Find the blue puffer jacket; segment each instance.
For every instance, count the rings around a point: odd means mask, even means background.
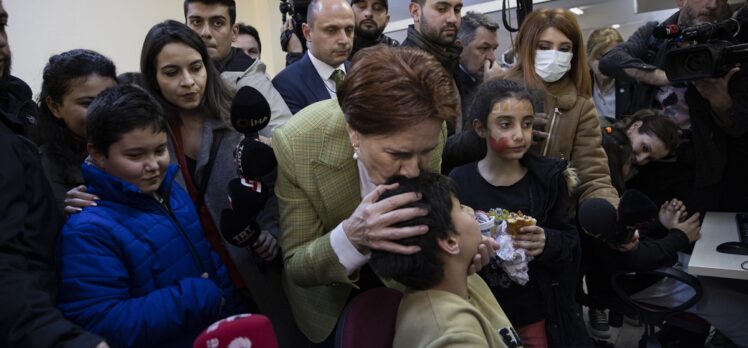
[[[90,164],[82,164],[83,176],[90,192],[101,198],[97,206],[87,208],[71,217],[63,228],[57,249],[61,280],[58,298],[58,306],[65,316],[88,330],[103,336],[112,347],[137,347],[164,346],[191,347],[193,339],[213,321],[240,312],[244,309],[238,294],[233,288],[225,268],[204,237],[194,206],[188,195],[174,180],[178,167],[170,165],[160,191],[169,205],[169,211],[151,196],[141,193],[137,187],[110,175]],[[208,279],[200,277],[205,271],[210,275]],[[221,311],[222,297],[226,302]]]

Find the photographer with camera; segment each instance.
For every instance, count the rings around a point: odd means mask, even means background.
[[[282,19],[283,25],[280,38],[283,51],[287,52],[286,57],[286,67],[303,58],[304,54],[307,50],[306,40],[302,40],[304,36],[302,27],[304,23],[307,23],[307,13],[310,0],[280,0],[279,9],[282,15]]]
[[[748,76],[737,67],[729,69],[724,76],[674,83],[669,80],[667,72],[678,70],[676,66],[667,67],[666,60],[669,51],[688,45],[679,38],[657,39],[655,33],[677,28],[684,32],[697,25],[725,20],[730,17],[731,12],[726,0],[675,0],[681,10],[661,23],[651,22],[640,28],[625,42],[614,48],[600,59],[599,67],[602,73],[629,84],[616,90],[616,99],[628,101],[628,109],[616,109],[616,118],[650,107],[660,110],[677,123],[680,129],[681,144],[676,151],[676,157],[655,162],[640,169],[640,174],[626,185],[642,190],[660,204],[673,196],[681,199],[694,211],[702,212],[721,209],[720,195],[728,161],[728,149],[736,139],[744,136],[748,127]]]

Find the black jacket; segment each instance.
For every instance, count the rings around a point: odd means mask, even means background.
[[[24,136],[24,129],[33,121],[36,111],[28,86],[17,78],[10,77],[3,82],[1,99],[3,107],[0,111],[0,157],[3,161],[0,170],[0,268],[0,347],[93,347],[102,342],[102,338],[86,332],[65,319],[54,306],[57,278],[53,252],[59,231],[65,220],[57,207],[49,184],[42,169],[36,146]]]
[[[240,72],[244,71],[250,67],[254,63],[254,59],[246,54],[245,52],[238,48],[232,47],[230,51],[229,55],[219,62],[215,62],[215,66],[220,73],[227,71],[236,71]]]
[[[383,34],[379,34],[381,35],[374,41],[363,38],[358,36],[354,37],[353,47],[350,55],[348,60],[352,60],[354,55],[361,49],[377,45],[382,44],[393,47],[396,47],[400,45],[399,41],[398,41]]]
[[[540,208],[531,214],[546,231],[546,244],[544,252],[533,260],[529,272],[531,276],[538,280],[546,306],[547,316],[546,325],[549,347],[592,346],[592,341],[588,334],[583,320],[581,307],[575,300],[581,257],[579,235],[571,219],[570,208],[571,200],[569,192],[573,190],[573,183],[576,179],[571,171],[566,171],[569,163],[565,161],[541,157],[529,151],[520,161],[534,176],[534,181],[540,183],[540,190],[548,197]]]

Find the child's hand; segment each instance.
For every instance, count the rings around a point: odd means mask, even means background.
[[[515,247],[525,249],[527,256],[538,256],[543,252],[545,245],[546,237],[543,228],[536,226],[525,226],[520,229],[520,234],[513,236]]]
[[[477,254],[474,256],[473,261],[468,270],[468,275],[471,275],[480,271],[483,267],[489,263],[491,258],[496,254],[496,251],[500,248],[498,243],[495,239],[486,236],[482,236],[482,240],[478,247]]]
[[[691,217],[684,221],[679,222],[672,227],[681,231],[685,233],[690,243],[692,243],[700,239],[700,227],[699,213],[694,213]]]
[[[684,221],[687,215],[686,208],[682,201],[674,198],[672,200],[664,202],[660,209],[659,214],[659,220],[662,225],[668,229],[672,229],[675,224]]]

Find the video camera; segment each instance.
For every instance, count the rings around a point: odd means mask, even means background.
[[[722,77],[737,64],[748,60],[748,10],[744,5],[735,17],[720,21],[704,23],[686,28],[681,28],[676,25],[661,26],[654,29],[653,35],[658,38],[675,38],[676,41],[694,43],[689,46],[670,50],[666,55],[664,69],[669,80],[673,82]]]
[[[287,20],[287,16],[291,16],[295,23],[293,32],[301,41],[304,50],[306,50],[306,44],[302,29],[302,24],[307,22],[307,10],[311,0],[280,0],[279,9],[282,15],[282,20],[284,24]],[[281,37],[281,46],[284,52],[290,38],[285,32]]]

